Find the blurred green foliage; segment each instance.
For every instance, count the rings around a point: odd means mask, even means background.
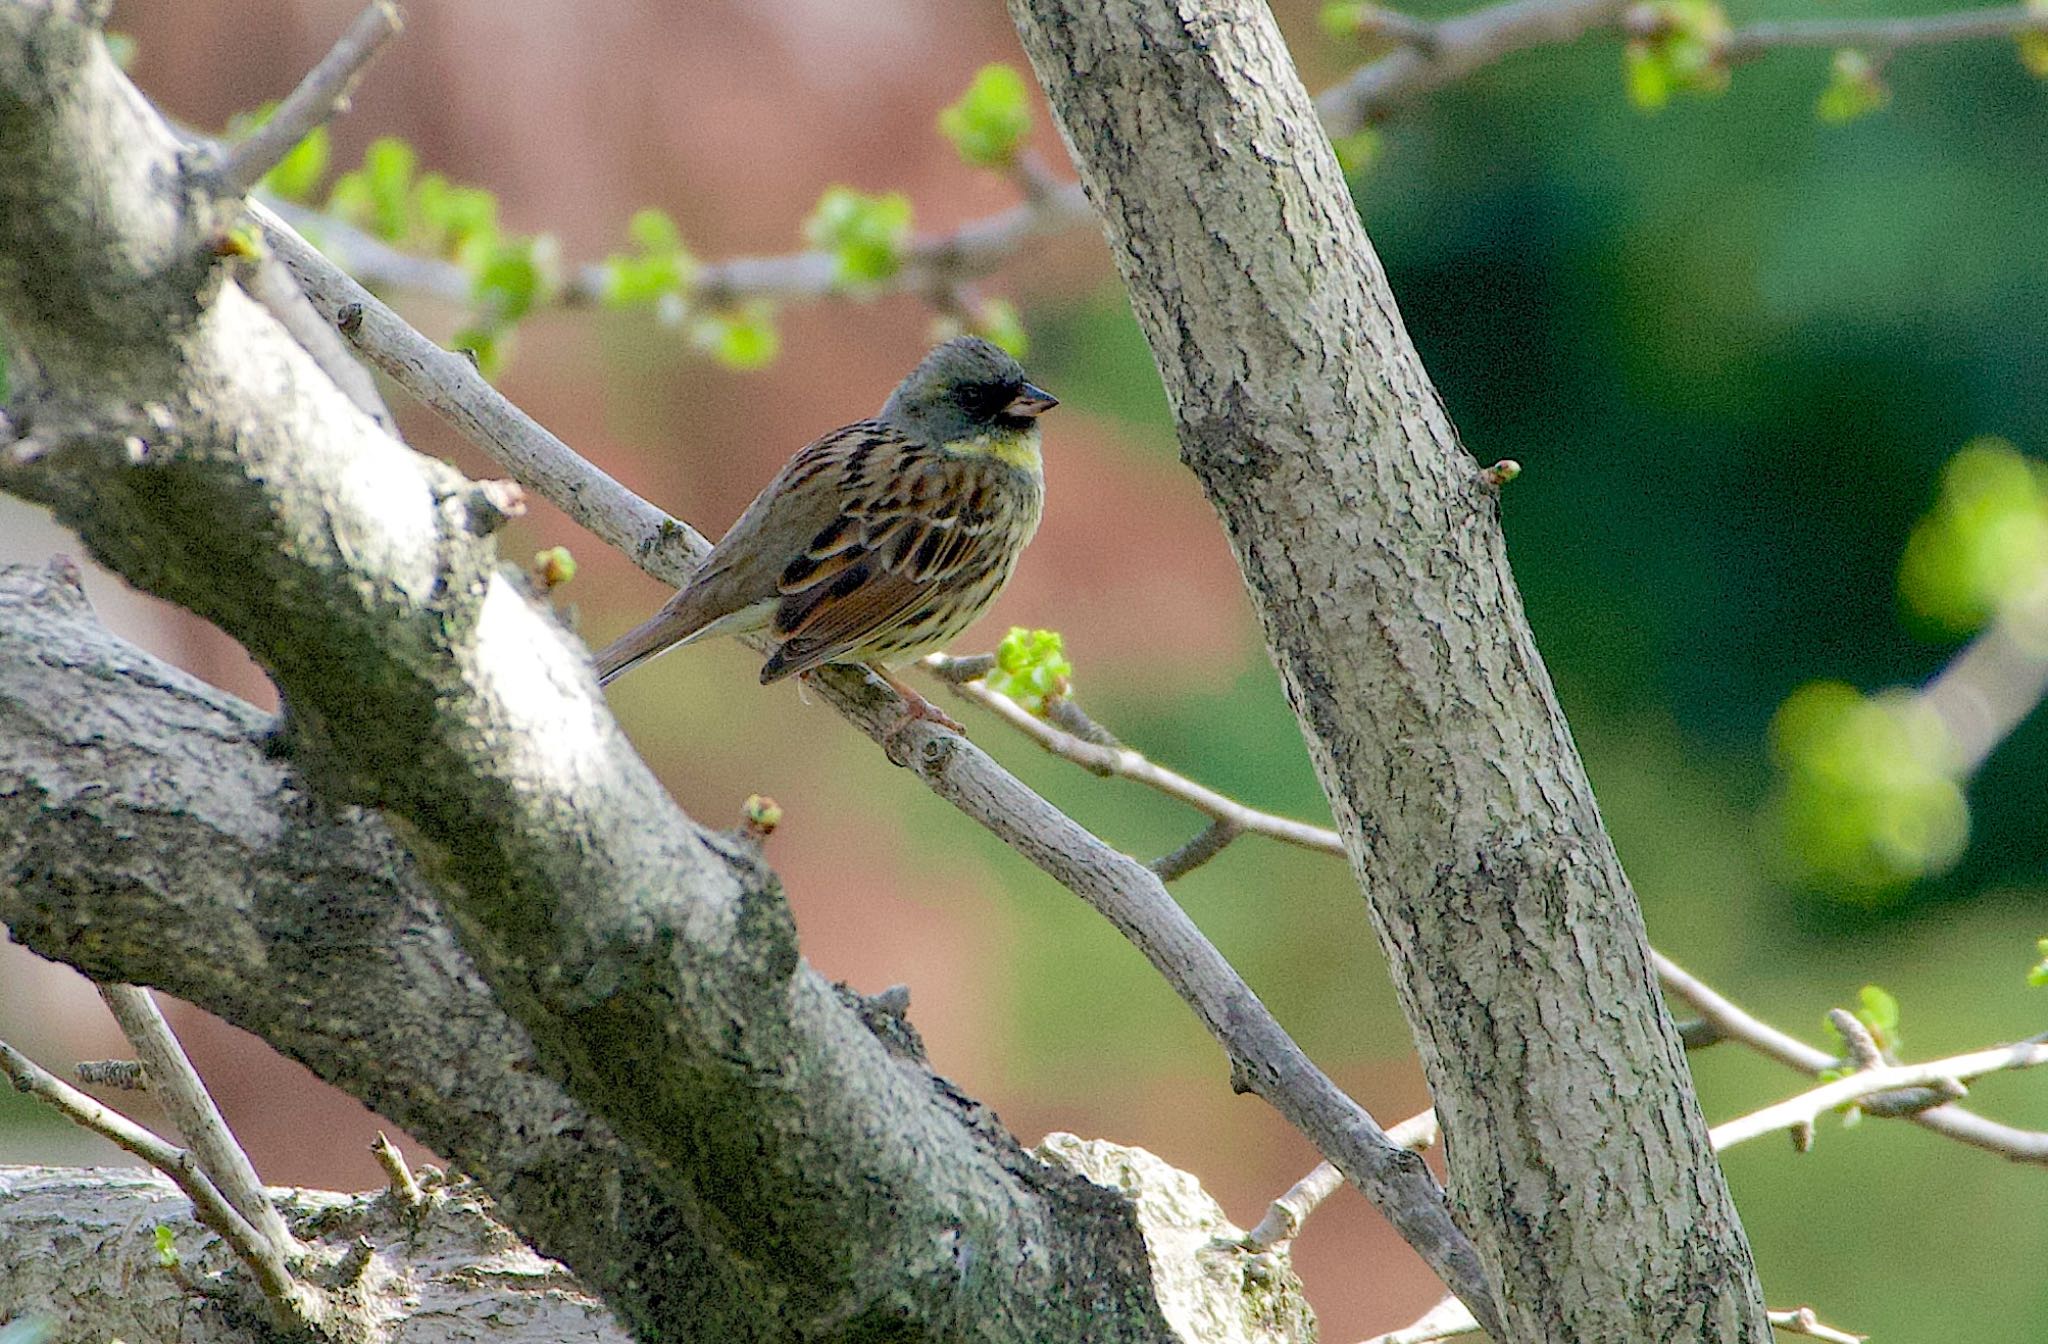
[[[828,187],[804,225],[804,238],[812,246],[833,254],[836,265],[836,284],[844,290],[857,293],[899,271],[912,233],[912,206],[907,197],[897,192],[867,194],[845,186]]]
[[[1881,79],[1877,64],[1861,50],[1845,49],[1835,52],[1830,64],[1829,80],[1816,101],[1816,114],[1824,123],[1845,124],[1882,109],[1890,99],[1890,91]]]
[[[1623,48],[1627,95],[1637,107],[1652,111],[1665,106],[1676,92],[1717,94],[1728,87],[1730,75],[1721,53],[1731,30],[1727,14],[1715,0],[1652,0],[1640,7],[1644,18]]]
[[[1960,856],[1968,839],[1969,810],[1955,773],[1954,746],[1938,714],[1903,691],[1866,696],[1839,682],[1821,681],[1803,687],[1786,700],[1772,724],[1772,750],[1784,778],[1773,812],[1780,850],[1791,878],[1862,900],[1882,900],[1915,880],[1946,872]]]
[[[628,234],[636,249],[633,253],[613,253],[605,264],[604,303],[614,308],[652,304],[666,296],[682,294],[696,272],[696,262],[684,246],[678,226],[666,212],[650,208],[636,212],[629,221]]]
[[[984,65],[959,101],[942,110],[937,123],[941,132],[952,144],[965,162],[978,167],[999,168],[1010,165],[1031,127],[1030,101],[1033,94],[1022,75],[1009,64]]]
[[[2048,579],[2048,464],[2027,459],[2002,438],[1986,437],[1973,441],[1945,466],[1934,508],[1913,527],[1899,571],[1900,594],[1908,611],[1938,633],[1959,636],[1975,632],[2007,602],[2024,595]]]

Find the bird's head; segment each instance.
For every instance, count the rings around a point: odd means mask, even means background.
[[[883,421],[927,443],[963,452],[986,451],[1006,458],[1027,448],[1035,465],[1037,417],[1058,404],[1055,398],[1028,382],[1017,360],[993,344],[979,337],[964,336],[950,340],[931,351],[892,393],[879,415]]]

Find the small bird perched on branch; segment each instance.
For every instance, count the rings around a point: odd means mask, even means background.
[[[753,501],[687,584],[650,618],[596,656],[601,684],[660,654],[708,635],[764,634],[773,648],[759,675],[764,685],[832,663],[866,665],[904,697],[910,718],[959,726],[890,671],[944,645],[968,627],[994,602],[1039,523],[1044,502],[1039,417],[1058,402],[1028,381],[1015,358],[983,339],[961,336],[932,350],[891,394],[877,416],[827,433],[798,452]]]

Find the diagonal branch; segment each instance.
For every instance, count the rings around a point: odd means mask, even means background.
[[[322,1294],[295,1279],[281,1243],[259,1231],[240,1213],[207,1176],[192,1153],[163,1141],[151,1132],[58,1079],[1,1041],[0,1069],[18,1090],[44,1101],[80,1125],[103,1136],[164,1174],[191,1200],[197,1218],[223,1239],[255,1276],[265,1296],[290,1322],[301,1325],[316,1324],[326,1315]]]
[[[270,1200],[247,1155],[235,1137],[148,990],[132,985],[100,984],[95,987],[137,1053],[161,1105],[190,1147],[200,1169],[259,1235],[287,1260],[298,1251],[296,1240]]]
[[[1713,1128],[1712,1139],[1719,1150],[1774,1131],[1809,1125],[1829,1111],[1874,1094],[1909,1088],[1940,1088],[1990,1073],[2048,1065],[2048,1045],[2039,1039],[1996,1047],[1938,1060],[1863,1070]]]
[[[347,108],[351,91],[369,62],[402,27],[397,5],[390,0],[373,0],[337,43],[277,108],[271,117],[228,151],[220,173],[220,188],[225,195],[242,195],[254,189],[309,133]]]

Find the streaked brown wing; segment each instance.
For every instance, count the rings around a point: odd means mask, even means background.
[[[800,449],[771,480],[708,555],[702,567],[668,605],[694,630],[753,605],[781,598],[779,582],[784,571],[840,513],[848,471],[873,454],[876,441],[894,439],[892,432],[875,422],[861,421],[833,430]]]
[[[780,647],[762,671],[766,682],[854,655],[903,625],[923,625],[962,600],[993,570],[1008,565],[1022,539],[1015,525],[1015,511],[993,474],[1009,469],[981,459],[944,455],[890,435],[848,462],[841,517],[826,525],[781,577],[782,600],[771,625]]]

